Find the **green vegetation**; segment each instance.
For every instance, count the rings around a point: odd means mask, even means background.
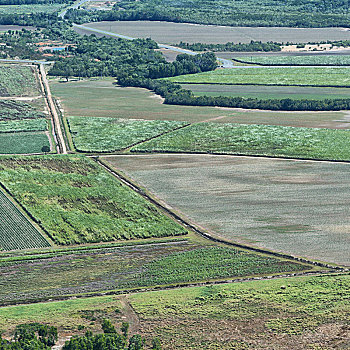
[[[4,121],[0,121],[0,139],[1,137],[1,133],[17,132],[38,131],[46,131],[48,128],[48,124],[46,119],[42,118],[37,118],[39,119],[24,119],[18,120]]]
[[[57,244],[66,244],[120,240],[125,240],[137,238],[160,237],[184,234],[187,231],[167,217],[156,208],[130,189],[122,184],[91,160],[76,156],[50,156],[52,157],[0,158],[0,180],[15,198],[35,219],[48,233]]]
[[[128,298],[150,335],[161,337],[165,349],[204,349],[210,345],[214,348],[225,349],[251,349],[254,343],[254,349],[265,348],[267,343],[269,349],[309,348],[311,349],[348,347],[348,336],[337,337],[338,332],[349,324],[349,301],[350,275],[326,276],[296,278],[200,287],[134,294]],[[327,336],[321,331],[327,328]]]
[[[15,133],[4,133],[0,134],[0,154],[19,154],[42,153],[42,149],[45,145],[50,148],[50,143],[48,137],[45,133],[29,132],[17,132]]]
[[[118,151],[132,146],[139,143],[181,127],[189,124],[185,122],[167,121],[154,121],[126,119],[91,117],[69,117],[68,120],[70,131],[72,135],[75,148],[79,151],[84,152],[109,152]]]
[[[135,1],[125,0],[117,3],[112,11],[99,11],[93,12],[78,10],[70,10],[65,17],[75,22],[102,21],[129,20],[144,20],[178,22],[238,26],[270,26],[305,27],[349,27],[349,14],[347,2],[340,0],[317,0],[313,1],[293,0],[270,0],[258,3],[254,0],[241,1],[237,0],[220,0],[215,2],[200,0],[195,0],[190,3],[171,0],[159,0]]]
[[[205,123],[190,126],[159,137],[136,146],[131,149],[132,152],[197,152],[227,154],[237,154],[254,155],[275,156],[293,158],[324,159],[329,160],[350,160],[350,140],[349,135],[350,131],[346,130],[313,129],[263,125],[222,124]]]
[[[48,14],[53,13],[58,11],[64,7],[64,5],[60,4],[51,3],[49,4],[42,4],[20,5],[0,5],[0,16],[3,15],[11,15],[32,14],[44,13]]]
[[[197,236],[196,240],[192,239],[173,241],[155,240],[142,244],[124,244],[85,248],[55,251],[45,251],[35,254],[23,254],[15,257],[14,253],[0,255],[0,304],[4,305],[27,301],[36,302],[59,297],[111,291],[120,291],[165,285],[187,284],[194,282],[229,279],[250,276],[259,276],[299,272],[317,269],[311,265],[306,265],[296,262],[226,247],[216,246],[210,242],[199,241]],[[35,264],[35,269],[29,268]]]
[[[315,87],[276,86],[246,85],[230,85],[208,84],[184,84],[183,87],[192,91],[195,96],[208,96],[217,97],[221,96],[230,97],[241,97],[245,99],[274,100],[292,99],[293,100],[301,100],[305,99],[310,100],[341,99],[350,99],[350,88],[337,88]]]
[[[51,245],[47,241],[33,225],[28,220],[22,213],[6,196],[0,189],[0,214],[1,218],[0,227],[0,250],[6,250],[25,249],[47,247]]]
[[[45,324],[32,323],[30,324],[23,324],[16,326],[15,333],[13,339],[10,341],[3,339],[0,334],[0,349],[3,350],[24,350],[22,349],[31,350],[50,350],[57,340],[58,339],[57,328],[53,326],[48,326]]]
[[[308,268],[295,263],[284,261],[279,261],[275,258],[265,257],[228,248],[218,247],[208,247],[170,255],[145,265],[142,272],[133,278],[141,285],[156,285],[200,281],[224,278],[248,276],[258,274],[262,274],[277,273],[287,271],[298,271]]]
[[[282,43],[270,42],[265,43],[261,41],[255,41],[253,40],[249,43],[240,43],[228,42],[224,44],[219,44],[197,43],[188,43],[181,41],[176,46],[186,49],[196,51],[206,51],[208,50],[216,52],[273,52],[277,52],[281,51]]]
[[[38,85],[34,76],[33,68],[25,66],[8,66],[2,65],[0,68],[0,96],[36,96],[40,94],[39,92]]]
[[[329,86],[350,87],[350,78],[348,78],[350,73],[350,68],[310,67],[249,67],[245,68],[223,69],[211,72],[207,72],[196,74],[186,75],[168,78],[169,81],[180,83],[218,84],[247,85],[278,85],[301,86]]]
[[[311,66],[350,66],[350,55],[306,55],[272,56],[250,56],[234,57],[234,61],[246,63],[250,63],[262,65],[282,65]]]
[[[50,81],[51,92],[59,98],[65,111],[66,115],[75,115],[91,117],[138,118],[150,120],[173,120],[193,122],[210,120],[220,123],[237,123],[260,124],[293,126],[312,127],[345,128],[348,126],[346,112],[324,112],[320,113],[306,112],[296,112],[292,113],[280,111],[260,111],[256,110],[244,111],[220,108],[172,105],[163,104],[161,99],[148,90],[137,88],[125,88],[113,85],[113,78],[95,80],[71,81],[67,83],[60,83],[55,80]],[[252,86],[204,85],[195,84],[191,86],[199,89],[203,86],[206,92],[212,88],[220,91],[220,95],[224,95],[223,89],[234,89],[242,94],[247,95]],[[289,94],[289,99],[297,92],[296,88],[286,87],[256,87],[252,90],[263,95],[262,88],[266,94],[268,88],[271,94],[275,90],[280,97],[284,92]],[[299,88],[303,89],[317,89],[317,96],[321,96],[320,90],[325,88]],[[346,93],[343,89],[339,89],[340,98]],[[307,92],[303,91],[306,95],[311,95],[312,91]],[[325,95],[331,94],[330,88]]]
[[[7,120],[23,119],[42,118],[46,116],[43,113],[38,111],[33,105],[26,103],[17,101],[9,100],[0,100],[0,121]]]

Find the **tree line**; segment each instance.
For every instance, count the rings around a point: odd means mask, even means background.
[[[154,21],[164,21],[180,23],[188,23],[209,24],[231,26],[249,26],[254,27],[261,26],[268,27],[275,26],[298,27],[349,27],[350,19],[348,9],[349,1],[337,0],[316,0],[312,1],[298,0],[272,0],[259,3],[253,0],[240,1],[236,0],[220,0],[216,1],[196,0],[190,2],[171,0],[149,0],[145,1],[125,0],[116,3],[112,11],[105,11],[69,10],[66,15],[68,19],[78,23],[93,21],[147,20]]]
[[[138,334],[128,335],[129,325],[127,322],[122,322],[120,333],[118,333],[115,327],[110,320],[104,319],[101,324],[103,333],[99,334],[94,334],[89,330],[82,336],[75,336],[65,343],[63,350],[141,350],[147,349],[158,350],[162,349],[160,339],[154,338],[147,344],[145,338]],[[58,337],[57,327],[36,323],[30,323],[17,326],[12,340],[6,340],[2,338],[0,333],[0,350],[49,350],[56,344]]]

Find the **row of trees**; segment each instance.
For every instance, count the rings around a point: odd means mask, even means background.
[[[232,42],[230,42],[223,44],[217,44],[195,43],[188,43],[180,41],[180,43],[175,46],[194,51],[204,51],[225,52],[223,51],[232,52],[276,52],[281,51],[281,43],[272,42],[268,42],[264,43],[260,41],[253,41],[253,40],[249,43],[240,43],[236,44]]]
[[[94,335],[90,332],[86,332],[85,336],[80,336],[74,337],[64,345],[63,350],[107,350],[111,349],[116,350],[143,350],[146,342],[145,339],[138,334],[136,334],[128,338],[128,324],[123,321],[120,335],[109,320],[104,320],[102,324],[103,334]],[[151,347],[147,347],[153,350],[161,350],[161,344],[158,338],[154,338],[151,342]]]
[[[132,76],[122,76],[118,77],[118,83],[123,86],[143,87],[153,91],[165,99],[164,103],[175,105],[204,106],[210,106],[236,108],[272,110],[297,111],[327,111],[350,110],[350,99],[336,99],[314,100],[273,99],[263,100],[251,98],[220,96],[194,96],[191,90],[183,89],[180,85],[164,80],[154,80],[147,78],[134,75]]]
[[[64,345],[63,350],[144,350],[146,341],[141,335],[137,334],[130,337],[128,335],[129,324],[125,322],[122,323],[121,330],[119,334],[111,321],[105,319],[102,323],[103,334],[94,334],[89,331],[83,336],[77,336],[72,338]],[[0,350],[50,350],[56,342],[58,338],[57,327],[36,323],[17,325],[13,339],[10,341],[0,338]],[[153,338],[146,348],[154,350],[162,350],[161,344],[158,338]]]

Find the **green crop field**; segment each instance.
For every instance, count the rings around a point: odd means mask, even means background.
[[[142,331],[151,336],[159,336],[165,349],[220,349],[224,350],[235,349],[269,349],[273,350],[286,349],[347,349],[349,342],[348,325],[350,321],[349,314],[350,310],[348,301],[350,285],[349,275],[285,279],[200,287],[134,294],[129,297],[130,303],[140,319]]]
[[[41,4],[19,5],[1,5],[0,8],[0,15],[25,14],[29,14],[48,13],[53,13],[61,9],[66,5],[60,4],[56,4],[52,3],[50,4]]]
[[[45,146],[50,147],[50,143],[48,137],[45,133],[39,132],[18,132],[14,133],[0,133],[0,154],[17,154],[38,153],[42,153],[42,148]]]
[[[244,68],[220,69],[215,71],[167,78],[171,81],[181,83],[213,84],[246,85],[267,85],[312,86],[329,86],[350,87],[350,68],[346,67],[260,67],[250,66]]]
[[[41,234],[28,220],[11,201],[7,197],[0,189],[0,250],[11,250],[24,249],[48,247],[50,245],[46,239]]]
[[[79,151],[86,152],[111,152],[120,150],[151,138],[152,138],[189,124],[185,122],[168,121],[120,119],[115,118],[87,117],[69,117],[68,120],[70,131],[72,135],[75,148]]]
[[[213,235],[240,242],[290,254],[309,257],[314,259],[349,265],[349,235],[350,221],[348,213],[350,193],[349,164],[243,157],[208,155],[199,155],[153,154],[151,155],[130,155],[106,156],[102,158],[133,179],[160,199],[199,225]]]
[[[35,96],[40,95],[39,87],[34,74],[33,68],[26,66],[12,66],[0,65],[0,96]]]
[[[327,160],[350,160],[350,131],[346,130],[337,130],[306,128],[300,128],[266,125],[223,124],[211,123],[198,123],[159,137],[141,144],[137,145],[130,150],[133,152],[186,152],[254,155]]]
[[[258,41],[293,42],[297,43],[318,42],[324,40],[345,40],[349,39],[348,33],[340,28],[303,28],[267,27],[263,28],[245,27],[230,27],[218,26],[196,25],[185,23],[179,23],[155,21],[144,21],[108,21],[88,23],[89,27],[137,38],[145,38],[150,37],[154,40],[160,43],[176,44],[181,41],[191,43],[224,44],[228,42],[241,43],[250,43],[251,40]],[[76,28],[76,32],[84,34],[88,33],[80,28]]]
[[[172,120],[194,122],[209,120],[220,123],[224,122],[258,124],[312,127],[343,128],[349,127],[349,120],[346,112],[292,112],[278,112],[250,110],[245,111],[226,108],[202,107],[163,105],[161,99],[145,89],[114,87],[112,78],[102,80],[92,80],[76,82],[60,83],[54,80],[50,82],[52,93],[59,98],[65,111],[66,115],[76,115],[90,117],[103,117],[126,118],[134,119],[139,118],[151,120]]]
[[[0,139],[1,137],[1,133],[17,132],[40,131],[44,131],[48,130],[48,123],[46,119],[42,118],[38,118],[36,119],[23,119],[19,120],[3,121],[0,120]]]
[[[76,156],[53,156],[49,157],[0,158],[0,180],[18,202],[22,204],[49,234],[56,244],[68,244],[132,239],[138,238],[161,237],[185,234],[187,231],[167,217],[156,208],[116,179],[91,160]]]
[[[204,281],[229,279],[247,276],[258,276],[298,272],[314,269],[312,265],[304,265],[291,261],[274,258],[234,249],[217,246],[205,241],[201,242],[181,240],[177,242],[150,241],[133,245],[103,247],[64,251],[64,250],[39,254],[23,255],[17,258],[13,256],[0,258],[0,304],[4,305],[26,300],[37,301],[41,299],[66,295],[76,295],[96,292],[128,289]],[[36,268],[30,269],[34,261]]]
[[[182,88],[191,90],[195,96],[225,96],[234,97],[255,98],[263,100],[274,99],[291,99],[300,100],[304,99],[313,100],[336,99],[350,99],[350,88],[337,88],[315,87],[276,86],[246,85],[230,85],[208,84],[184,84]]]
[[[350,279],[348,275],[338,276],[304,277],[264,281],[258,281],[176,289],[165,291],[144,292],[127,296],[102,296],[7,307],[0,308],[0,327],[8,336],[18,324],[36,322],[57,326],[61,338],[84,333],[88,330],[101,333],[100,322],[105,318],[111,319],[114,324],[120,325],[122,321],[130,321],[133,328],[149,339],[157,335],[161,340],[163,349],[182,349],[186,350],[219,349],[225,350],[234,349],[240,350],[268,348],[272,350],[287,349],[346,349],[349,338],[347,331],[349,319],[348,291],[350,287]],[[136,313],[133,319],[130,313],[130,304]]]
[[[244,56],[234,57],[233,59],[239,62],[254,63],[266,65],[299,65],[303,66],[308,65],[313,66],[317,65],[332,66],[350,66],[350,55],[336,55],[302,55],[276,56],[278,55],[270,56],[265,56],[261,55],[257,56]]]
[[[45,117],[44,113],[39,110],[43,108],[42,104],[40,107],[40,103],[44,102],[39,99],[39,101],[35,101],[30,104],[22,102],[10,100],[0,100],[0,121],[5,120],[24,119],[41,118]]]

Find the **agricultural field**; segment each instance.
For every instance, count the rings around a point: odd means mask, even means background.
[[[172,120],[192,122],[205,121],[211,121],[219,123],[239,123],[313,127],[342,128],[348,128],[350,120],[347,112],[282,112],[243,110],[238,110],[226,108],[183,106],[166,105],[162,104],[162,99],[145,89],[135,88],[124,88],[113,85],[113,79],[106,79],[102,80],[89,80],[64,83],[60,83],[55,80],[50,80],[50,86],[53,94],[58,97],[67,116],[105,117],[156,120]]]
[[[69,117],[68,120],[69,127],[76,150],[83,152],[109,152],[118,151],[124,149],[174,130],[189,124],[185,122],[167,121],[155,121],[111,118],[91,117]],[[1,131],[1,123],[0,126]]]
[[[24,28],[28,30],[34,30],[35,28],[30,26],[26,26],[12,25],[0,25],[0,32],[7,32],[9,30],[13,30],[18,31],[23,29]]]
[[[61,4],[57,4],[51,3],[49,4],[41,4],[19,5],[0,5],[0,15],[5,15],[24,14],[28,14],[49,13],[53,13],[58,11],[67,5]]]
[[[0,191],[0,250],[12,250],[36,248],[41,248],[51,246],[48,242],[34,226],[30,222],[24,215],[7,197],[1,189]]]
[[[44,110],[44,101],[41,99],[38,100],[35,100],[30,103],[12,100],[0,100],[0,121],[5,121],[26,119],[43,118],[47,116],[40,110]]]
[[[21,154],[42,153],[43,147],[51,147],[49,139],[47,134],[42,132],[16,132],[12,133],[0,133],[0,154]]]
[[[33,67],[26,66],[0,65],[0,96],[4,97],[9,96],[37,96],[41,94],[38,83],[34,74]]]
[[[84,157],[74,156],[40,156],[38,157],[6,157],[0,158],[0,181],[17,201],[30,213],[56,244],[64,245],[86,243],[182,235],[188,233],[185,229],[166,216],[155,207],[133,191],[124,185],[93,161]]]
[[[187,217],[212,235],[272,250],[350,266],[349,254],[350,244],[348,233],[350,224],[348,212],[350,194],[349,171],[349,164],[260,158],[206,155],[196,155],[155,154],[151,155],[131,155],[107,156],[103,159],[141,185],[167,204]]]
[[[193,240],[163,241],[147,241],[132,245],[89,247],[77,250],[72,249],[68,250],[49,251],[34,255],[0,257],[0,304],[4,305],[25,300],[37,301],[67,295],[75,295],[98,292],[131,290],[136,288],[193,283],[202,281],[221,280],[251,276],[260,276],[316,270],[313,266],[300,264],[295,262],[266,256],[226,247],[218,246],[197,238],[197,242]]]
[[[46,119],[44,118],[39,118],[35,119],[23,119],[19,120],[3,121],[0,120],[0,140],[2,136],[2,133],[18,132],[43,131],[47,131],[48,129],[48,123]]]
[[[201,287],[135,294],[130,296],[129,300],[140,321],[142,331],[152,336],[159,336],[165,349],[248,349],[347,349],[350,340],[349,327],[349,305],[348,301],[350,284],[349,275],[342,275],[274,280]]]
[[[284,65],[317,66],[319,65],[324,66],[350,66],[350,55],[304,55],[274,56],[259,56],[241,56],[232,58],[236,61],[252,64],[273,65]]]
[[[214,71],[195,74],[172,77],[167,79],[174,82],[181,83],[212,84],[245,85],[270,85],[293,86],[311,86],[346,87],[350,87],[350,67],[264,67],[250,66],[242,68],[222,69]]]
[[[310,87],[280,86],[243,85],[229,85],[207,84],[183,84],[183,88],[190,90],[194,93],[195,96],[225,96],[234,97],[255,98],[260,100],[277,99],[290,99],[299,100],[304,99],[313,100],[336,99],[350,99],[350,88],[332,88]]]
[[[347,302],[350,280],[348,275],[308,277],[226,284],[139,293],[126,296],[102,296],[67,300],[63,301],[6,307],[0,308],[0,327],[8,336],[16,325],[27,322],[41,322],[57,326],[61,340],[76,334],[82,334],[89,330],[101,333],[100,322],[106,317],[119,326],[124,320],[129,321],[134,332],[140,332],[148,338],[157,335],[161,340],[163,349],[241,349],[311,349],[324,348],[345,349],[349,340],[349,306]],[[134,311],[130,314],[130,305]]]
[[[224,124],[212,123],[198,123],[175,131],[135,146],[131,148],[131,152],[137,152],[206,153],[271,156],[275,157],[298,158],[324,160],[335,160],[350,161],[350,130],[338,130],[307,128],[301,128],[267,125]]]
[[[195,43],[224,44],[228,42],[241,43],[250,43],[252,40],[266,42],[270,41],[279,42],[290,42],[299,43],[316,42],[324,40],[347,40],[350,38],[349,33],[341,28],[297,28],[275,27],[230,27],[207,25],[153,21],[139,21],[109,21],[88,23],[87,26],[98,29],[137,38],[145,38],[150,37],[158,43],[176,44],[181,41],[191,43]],[[81,28],[74,28],[79,33],[85,34]]]

